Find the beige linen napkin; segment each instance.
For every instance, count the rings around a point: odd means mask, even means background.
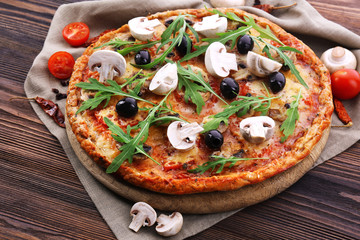
[[[95,36],[106,29],[117,28],[126,23],[131,18],[161,11],[184,8],[202,8],[206,3],[201,0],[150,0],[146,1],[136,0],[109,0],[103,1],[82,2],[60,6],[55,14],[41,52],[35,59],[25,82],[25,92],[28,97],[40,96],[57,102],[64,113],[65,100],[56,101],[50,88],[58,88],[62,92],[66,92],[66,87],[62,87],[59,81],[51,76],[47,68],[47,60],[55,51],[66,51],[72,54],[76,60],[81,55],[85,48],[74,48],[69,46],[62,37],[61,33],[64,26],[71,22],[82,21],[89,25],[91,30],[90,37]],[[58,138],[64,149],[80,180],[101,214],[118,239],[156,239],[160,238],[155,232],[154,227],[141,229],[137,234],[127,228],[131,220],[129,213],[132,203],[108,190],[88,173],[77,158],[67,138],[65,130],[57,126],[36,104],[32,103],[34,110],[52,134]],[[312,48],[319,55],[328,48],[337,45],[334,41],[341,40],[340,44],[356,50],[357,57],[360,62],[360,37],[339,25],[325,19],[304,0],[297,0],[297,6],[287,10],[278,10],[272,15],[251,7],[243,7],[243,9],[269,19],[295,34]],[[344,102],[354,121],[354,126],[350,129],[332,129],[328,143],[317,164],[323,162],[348,148],[360,138],[360,95],[355,99]],[[181,232],[171,239],[182,239],[194,235],[236,212],[236,211],[204,215],[184,215],[184,227]],[[334,116],[334,124],[340,124],[339,120]],[[254,1],[247,1],[247,5],[251,6]]]

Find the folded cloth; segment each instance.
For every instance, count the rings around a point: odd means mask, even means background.
[[[57,102],[64,113],[65,111],[65,100],[56,101],[50,89],[55,87],[65,93],[66,89],[50,74],[47,68],[48,58],[57,51],[66,51],[72,54],[76,60],[85,49],[71,47],[65,42],[61,34],[64,26],[71,22],[81,21],[89,25],[92,37],[97,35],[106,29],[118,28],[134,17],[141,16],[167,10],[194,8],[202,8],[210,3],[199,0],[184,0],[180,1],[168,0],[106,0],[104,1],[90,1],[63,5],[59,7],[54,16],[42,50],[35,59],[26,79],[25,84],[25,92],[28,97],[40,96]],[[360,63],[360,37],[341,26],[325,19],[309,4],[304,0],[296,0],[297,6],[284,10],[278,10],[272,15],[261,10],[250,7],[254,1],[247,1],[247,6],[241,8],[247,11],[267,18],[296,35],[307,44],[319,55],[328,48],[338,45],[342,45],[353,49]],[[68,140],[65,130],[57,126],[55,122],[44,113],[38,105],[31,103],[34,110],[52,134],[57,137],[64,149],[80,180],[102,216],[118,239],[159,239],[153,227],[141,229],[137,234],[127,228],[132,219],[128,214],[133,203],[113,193],[96,180],[82,165],[76,156]],[[354,126],[350,129],[332,129],[327,145],[316,164],[319,164],[343,151],[360,139],[360,112],[355,110],[360,108],[360,95],[351,101],[346,101],[345,105],[354,121]],[[182,239],[194,235],[236,212],[232,211],[222,213],[202,215],[184,215],[184,227],[179,234],[169,239]],[[335,115],[332,120],[336,126],[341,124]],[[341,42],[335,43],[339,35],[341,35]],[[272,0],[267,2],[263,0],[262,3],[277,3]],[[337,140],[341,138],[341,144]]]

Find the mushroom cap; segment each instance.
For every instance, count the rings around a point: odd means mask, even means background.
[[[195,122],[191,123],[192,124],[179,121],[174,121],[168,126],[167,133],[168,138],[170,142],[173,147],[179,150],[187,150],[191,148],[195,145],[196,138],[198,133],[202,132],[204,130],[199,124]]]
[[[112,80],[114,76],[120,76],[124,74],[126,69],[126,61],[124,57],[120,54],[114,51],[110,50],[101,50],[94,52],[90,57],[88,62],[88,66],[91,71],[97,71],[100,73],[100,77],[99,81],[102,82],[106,79],[110,79]]]
[[[174,212],[169,216],[162,214],[157,218],[158,225],[156,227],[157,234],[167,237],[172,236],[176,234],[181,230],[183,223],[183,218],[180,212]]]
[[[128,21],[128,23],[131,35],[135,38],[141,41],[146,41],[151,39],[154,33],[154,27],[161,25],[161,23],[158,19],[150,20],[149,20],[145,17],[137,17]]]
[[[226,31],[227,27],[227,18],[223,17],[219,17],[219,16],[220,15],[217,14],[209,16],[203,18],[201,22],[198,22],[193,25],[194,29],[198,32],[209,38],[213,38],[217,37],[216,33],[221,33]]]
[[[133,219],[129,226],[129,228],[135,231],[136,233],[141,227],[142,226],[152,226],[156,221],[157,215],[155,210],[148,204],[144,202],[136,202],[132,207],[130,211],[130,215],[133,216]]]
[[[249,51],[247,55],[247,65],[249,69],[250,72],[259,77],[264,77],[271,74],[271,73],[279,71],[282,66],[282,64],[278,62],[264,56],[258,54],[252,51]]]
[[[252,117],[246,118],[240,122],[240,131],[244,138],[248,141],[252,143],[258,144],[261,143],[270,139],[274,133],[275,121],[271,118],[267,116],[255,116],[257,117]]]
[[[244,6],[245,4],[245,0],[210,0],[210,2],[212,5],[212,6],[217,8],[224,7],[237,7]]]
[[[238,70],[238,67],[235,54],[229,53],[226,52],[226,48],[222,43],[218,42],[215,42],[210,44],[210,45],[207,49],[205,55],[205,65],[208,72],[212,75],[218,77],[225,77],[229,75],[231,69],[232,70]]]
[[[176,89],[178,82],[177,65],[172,63],[168,63],[161,68],[160,68],[151,81],[150,85],[149,86],[149,90],[158,95],[165,95],[169,92],[175,89]]]
[[[321,59],[325,65],[328,69],[330,73],[332,73],[338,70],[346,68],[349,69],[356,69],[357,63],[357,61],[355,55],[350,51],[349,50],[339,46],[336,46],[338,47],[328,49],[322,54]]]

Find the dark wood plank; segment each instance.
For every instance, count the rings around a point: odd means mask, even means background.
[[[34,59],[41,49],[53,15],[58,6],[63,3],[75,2],[75,0],[62,1],[58,0],[0,0],[0,84],[0,177],[0,239],[116,239],[103,220],[75,174],[63,150],[57,140],[48,131],[32,110],[30,104],[25,101],[8,101],[11,96],[24,96],[23,84],[27,73]],[[360,239],[358,228],[360,224],[359,208],[360,172],[360,141],[345,152],[317,167],[286,191],[269,200],[246,209],[224,220],[190,239]],[[310,0],[309,2],[324,16],[342,25],[359,34],[360,8],[357,0]]]

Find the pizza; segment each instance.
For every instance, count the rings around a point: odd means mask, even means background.
[[[69,86],[66,107],[66,114],[73,132],[81,146],[94,161],[110,174],[135,186],[166,194],[185,194],[233,190],[263,181],[292,167],[308,156],[330,124],[333,105],[328,71],[311,49],[298,39],[270,21],[237,9],[189,9],[162,12],[145,17],[134,18],[118,29],[106,33],[96,42],[90,45],[76,62]]]

